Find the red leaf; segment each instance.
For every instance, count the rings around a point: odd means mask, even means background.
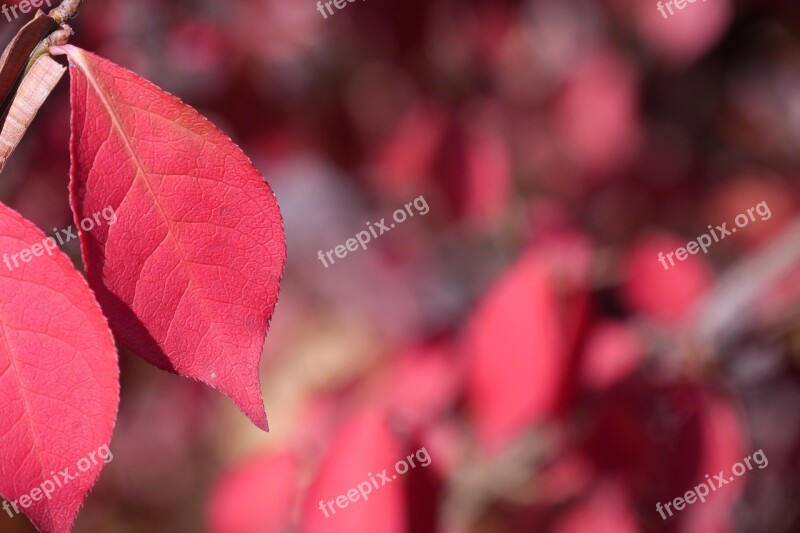
[[[455,404],[461,391],[463,378],[462,366],[452,355],[449,345],[442,343],[411,347],[398,356],[391,367],[388,386],[386,388],[393,411],[408,425],[415,428],[428,426]]]
[[[530,253],[513,266],[492,289],[471,320],[467,333],[467,349],[469,353],[470,366],[468,379],[473,415],[478,434],[484,446],[491,449],[501,446],[526,428],[551,413],[557,403],[565,365],[564,348],[560,339],[563,332],[558,319],[557,300],[553,285],[550,267],[540,253]]]
[[[713,282],[712,270],[704,256],[699,255],[688,255],[685,260],[666,270],[659,261],[659,253],[667,254],[687,245],[685,241],[668,234],[658,234],[646,238],[634,244],[624,260],[624,275],[623,296],[633,309],[667,325],[674,325],[686,318],[705,294]]]
[[[656,503],[670,501],[705,480],[704,476],[727,470],[744,457],[743,439],[744,433],[740,412],[729,398],[704,388],[703,384],[686,381],[659,381],[646,376],[636,376],[611,388],[593,403],[594,412],[586,412],[587,420],[591,421],[584,447],[602,478],[613,477],[624,481],[638,506],[649,511],[639,516],[646,531],[658,530],[663,521],[655,509]],[[687,521],[696,525],[717,522],[717,518],[728,516],[744,485],[738,482],[716,493],[704,503],[680,512],[681,531],[687,531]],[[719,531],[712,527],[692,527],[691,531]]]
[[[16,254],[43,250],[44,234],[14,211],[0,204],[0,250],[5,256],[0,270],[0,393],[0,493],[27,515],[39,530],[51,532],[71,531],[74,520],[89,491],[96,481],[104,462],[97,457],[96,452],[110,442],[119,403],[119,373],[117,355],[112,336],[100,309],[83,279],[66,256],[59,251],[35,256],[25,253],[30,262],[24,263]],[[65,468],[76,478],[59,488],[54,481]],[[39,498],[24,509],[24,503],[35,496]],[[51,498],[43,498],[42,488],[47,488]]]
[[[641,127],[637,109],[637,86],[636,71],[619,55],[610,51],[599,51],[589,57],[578,67],[555,107],[556,129],[566,149],[579,165],[595,176],[609,178],[630,159],[638,147]],[[597,94],[603,94],[603,105],[597,105]]]
[[[589,498],[575,506],[558,519],[552,530],[555,533],[585,533],[611,531],[618,533],[636,533],[642,531],[638,525],[635,512],[627,495],[622,487],[612,483],[606,483],[596,488]]]
[[[745,171],[734,179],[724,181],[712,192],[708,208],[708,219],[721,223],[727,221],[729,228],[737,227],[736,218],[739,217],[743,227],[739,228],[736,237],[719,242],[721,248],[731,247],[756,248],[769,242],[780,234],[791,221],[796,210],[796,195],[790,186],[779,176],[766,171]],[[747,218],[746,224],[741,220]]]
[[[677,64],[689,64],[695,61],[716,45],[724,35],[733,17],[734,9],[731,0],[718,0],[690,5],[684,4],[685,9],[675,9],[665,1],[661,4],[631,0],[628,9],[634,13],[633,22],[643,41],[659,55]]]
[[[602,320],[589,331],[580,371],[580,375],[582,383],[592,389],[604,389],[622,380],[634,372],[640,366],[645,346],[636,329],[627,323],[614,320]]]
[[[704,418],[705,422],[702,427],[701,468],[693,486],[705,480],[700,476],[706,474],[713,475],[723,470],[728,471],[745,457],[756,450],[746,448],[746,428],[741,418],[736,404],[726,397],[715,394],[709,394]],[[709,499],[701,506],[693,506],[687,510],[683,531],[690,533],[734,531],[734,508],[745,489],[746,477],[725,487],[724,491],[714,492],[714,497]],[[748,473],[745,477],[756,476],[757,469]]]
[[[466,162],[466,183],[461,183],[465,190],[465,207],[467,215],[479,224],[498,219],[508,212],[508,206],[513,190],[513,178],[512,157],[507,140],[501,135],[497,112],[489,107],[476,115],[476,131],[471,134],[465,156]]]
[[[312,533],[330,532],[337,533],[346,533],[363,530],[366,524],[380,525],[380,532],[397,533],[406,531],[404,496],[405,479],[395,471],[396,462],[404,458],[399,444],[390,428],[386,417],[382,412],[370,410],[356,415],[346,424],[335,438],[332,445],[307,493],[301,515],[302,523],[301,531]],[[355,501],[348,499],[347,492],[355,491]],[[383,480],[380,475],[384,470],[390,481]],[[357,491],[360,485],[367,500]],[[378,486],[369,484],[374,477]],[[333,505],[320,509],[333,500]],[[344,507],[337,506],[337,497]]]
[[[272,191],[244,153],[224,134],[187,105],[138,76],[106,60],[70,45],[59,49],[71,59],[72,137],[71,203],[77,221],[112,206],[119,218],[113,226],[103,224],[80,237],[88,277],[119,341],[154,365],[207,383],[232,398],[257,426],[267,430],[267,421],[260,390],[258,368],[268,324],[275,307],[286,254],[280,211]]]
[[[276,454],[270,453],[253,458],[238,466],[223,477],[215,489],[211,499],[208,514],[208,525],[210,533],[265,533],[286,531],[290,529],[293,507],[297,493],[297,464],[295,458],[289,453]]]
[[[419,104],[408,113],[399,123],[387,143],[379,152],[372,175],[378,178],[378,186],[382,193],[400,196],[419,189],[428,175],[436,155],[436,149],[440,146],[445,130],[446,116],[442,110],[431,104]]]

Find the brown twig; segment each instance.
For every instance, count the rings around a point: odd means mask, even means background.
[[[49,16],[56,20],[59,25],[73,18],[78,14],[82,0],[64,0],[60,5],[50,11]]]
[[[19,31],[5,49],[0,59],[0,131],[5,132],[7,118],[25,78],[37,62],[47,51],[50,46],[66,44],[73,30],[64,22],[77,16],[82,0],[64,0],[60,5],[53,9],[46,15],[41,11],[37,11],[36,16]],[[3,151],[2,163],[4,165],[13,148]],[[37,111],[41,104],[34,106]],[[16,146],[17,140],[11,145]]]
[[[59,27],[56,21],[51,17],[39,12],[36,17],[22,28],[7,47],[2,57],[3,61],[0,67],[0,126],[1,128],[16,93],[32,54],[41,41]]]
[[[22,80],[46,49],[42,44],[49,36],[55,32],[56,36],[51,44],[64,44],[72,33],[70,28],[63,23],[73,18],[78,14],[82,0],[64,0],[60,5],[53,9],[46,15],[40,11],[36,14],[35,18],[22,28],[6,48],[0,60],[0,128],[2,128],[14,98]]]

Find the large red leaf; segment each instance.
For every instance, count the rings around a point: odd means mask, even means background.
[[[359,413],[352,417],[337,434],[306,495],[301,514],[301,531],[308,533],[346,533],[363,530],[368,525],[379,526],[379,530],[386,533],[398,533],[406,531],[405,496],[405,478],[396,471],[397,462],[406,459],[384,413],[376,409],[371,409]]]
[[[56,249],[55,241],[48,241],[48,252],[43,246],[44,234],[14,211],[0,204],[0,250],[5,260],[0,266],[0,436],[0,493],[27,515],[40,530],[50,532],[69,532],[80,507],[97,478],[104,463],[96,452],[109,445],[119,403],[119,373],[116,349],[105,319],[86,283],[66,256]],[[66,470],[73,479],[59,487],[66,478],[59,474]],[[21,251],[30,261],[24,263],[18,255]],[[44,498],[43,488],[50,494]]]
[[[485,448],[493,452],[553,411],[557,404],[566,366],[563,327],[559,319],[559,307],[551,268],[541,253],[529,252],[506,272],[490,291],[471,319],[466,332],[466,348],[469,360],[468,385],[472,413],[479,439]]]
[[[72,135],[71,203],[77,221],[112,207],[119,219],[113,226],[105,224],[81,235],[83,255],[89,279],[116,335],[126,346],[156,366],[205,382],[232,398],[257,426],[267,430],[267,421],[260,390],[258,367],[265,337],[276,302],[286,256],[281,216],[274,194],[247,157],[227,136],[187,105],[133,73],[95,55],[72,46],[60,48],[71,60]]]

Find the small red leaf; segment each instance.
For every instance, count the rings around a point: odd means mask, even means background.
[[[155,366],[205,382],[232,398],[257,426],[268,429],[260,388],[258,367],[268,326],[275,307],[286,255],[281,216],[274,194],[247,157],[227,136],[187,105],[133,73],[95,55],[69,45],[58,49],[71,58],[72,137],[71,201],[76,220],[91,218],[110,206],[119,216],[115,225],[101,224],[80,236],[88,279],[121,342]]]
[[[701,57],[716,45],[725,34],[733,17],[734,8],[730,0],[718,0],[690,5],[684,3],[682,8],[673,10],[670,2],[656,3],[631,0],[628,7],[633,14],[634,25],[644,42],[657,54],[675,63],[682,64],[689,64]]]
[[[604,320],[595,325],[589,332],[580,369],[581,382],[591,389],[599,390],[607,388],[632,374],[640,366],[645,346],[637,331],[629,324],[613,320]]]
[[[700,254],[686,256],[683,262],[675,261],[675,266],[666,271],[659,259],[659,254],[674,253],[678,248],[686,246],[686,241],[668,234],[659,234],[648,237],[633,245],[624,260],[624,275],[623,296],[633,309],[666,325],[674,325],[688,317],[694,306],[698,304],[713,282],[712,270],[706,258]]]
[[[428,426],[455,404],[461,391],[463,376],[462,366],[452,354],[449,346],[442,343],[411,347],[397,357],[391,368],[387,391],[394,413],[410,426],[415,428]]]
[[[570,156],[582,167],[595,176],[609,178],[615,175],[614,170],[624,165],[636,151],[641,133],[637,105],[637,87],[636,70],[617,53],[602,49],[591,55],[577,68],[555,107],[556,130]],[[597,105],[597,94],[604,94],[603,105]]]
[[[97,451],[109,444],[119,405],[119,373],[116,349],[105,319],[86,283],[66,256],[53,246],[44,251],[45,234],[14,211],[0,204],[0,247],[4,264],[0,265],[0,386],[0,493],[27,515],[40,531],[68,532],[89,491],[97,479],[105,461],[98,458]],[[60,486],[64,469],[74,479]],[[24,252],[29,261],[23,262],[19,252]],[[49,497],[43,497],[43,488],[48,489]]]

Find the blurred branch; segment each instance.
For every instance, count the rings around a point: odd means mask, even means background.
[[[759,298],[800,265],[800,218],[796,218],[781,235],[753,257],[745,260],[723,275],[713,292],[703,304],[687,329],[692,332],[696,339],[717,345],[723,343],[748,323],[753,316],[753,309]]]
[[[457,530],[469,530],[480,518],[492,502],[504,497],[509,497],[529,480],[546,452],[553,450],[558,439],[552,431],[545,427],[528,432],[504,450],[501,455],[486,457],[474,456],[452,474],[448,483],[449,493],[445,501],[443,515],[444,524]]]

